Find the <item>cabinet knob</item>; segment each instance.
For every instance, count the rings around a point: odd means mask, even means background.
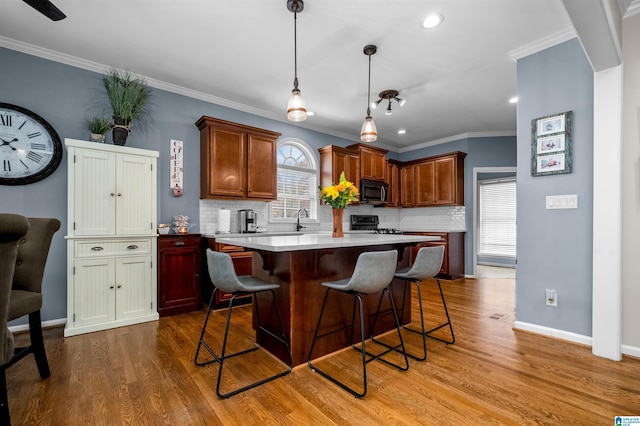
[[[103,249],[104,248],[99,246],[95,246],[90,249],[93,251],[102,251]]]
[[[130,245],[126,247],[128,248],[126,249],[130,250],[134,250],[139,248],[138,245]]]
[[[175,246],[184,246],[185,242],[184,244],[184,241],[180,240],[180,241],[175,242]]]
[[[117,194],[119,198],[122,194],[120,193],[119,193]]]
[[[122,285],[117,285],[117,288],[122,288]]]
[[[114,289],[114,286],[110,286],[110,289]]]
[[[111,195],[112,197],[116,195],[114,193],[110,193],[110,197]]]

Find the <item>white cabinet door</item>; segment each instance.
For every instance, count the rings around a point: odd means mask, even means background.
[[[116,265],[117,274],[116,279],[116,297],[115,301],[116,309],[116,318],[120,320],[140,317],[151,313],[151,256],[142,256],[140,257],[116,258]]]
[[[80,327],[103,323],[115,320],[115,290],[115,258],[96,258],[92,259],[75,260],[74,265],[73,289],[74,295],[74,327]]]
[[[152,158],[130,155],[118,155],[116,164],[116,234],[121,235],[148,235],[154,233],[154,226],[151,219],[154,215],[154,199],[153,188],[155,188],[155,174],[152,168]]]
[[[74,217],[73,230],[74,234],[79,236],[90,235],[95,236],[114,235],[116,230],[116,223],[115,208],[116,204],[115,155],[104,151],[78,149],[74,151],[74,170],[73,191],[75,195],[74,202]]]

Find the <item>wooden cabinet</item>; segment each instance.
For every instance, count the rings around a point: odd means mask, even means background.
[[[403,168],[414,167],[414,202],[413,206],[422,207],[433,206],[464,205],[464,159],[467,154],[460,152],[456,152],[404,163]],[[403,184],[402,189],[410,190],[408,186]],[[402,204],[405,208],[410,205]]]
[[[360,144],[355,144],[347,147],[347,148],[356,150],[360,161],[360,178],[382,181],[386,181],[386,153],[389,151],[368,145]]]
[[[200,130],[200,155],[201,191],[200,198],[271,200],[277,200],[277,174],[276,145],[279,133],[204,116],[195,123]]]
[[[412,165],[403,165],[400,169],[400,201],[402,207],[415,207],[415,167]]]
[[[213,291],[213,284],[210,279],[208,269],[206,253],[206,249],[228,253],[231,256],[235,271],[238,276],[247,275],[252,275],[252,268],[253,252],[246,250],[242,247],[228,244],[216,243],[214,238],[204,238],[203,241],[202,260],[203,258],[202,267],[201,292],[202,295],[201,300],[202,304],[208,306],[211,300],[211,296]],[[230,294],[218,291],[214,301],[214,305],[221,305],[228,302],[231,296]],[[251,301],[251,295],[245,295],[236,299],[244,299],[246,303]]]
[[[158,312],[160,316],[165,316],[193,311],[199,309],[200,299],[201,249],[201,241],[200,234],[173,234],[169,235],[159,235],[158,240]]]
[[[441,245],[444,246],[444,254],[443,263],[438,277],[450,280],[460,279],[464,277],[464,232],[450,232],[446,233],[430,232],[411,232],[412,235],[423,235],[440,237],[440,241],[431,241],[419,243],[411,249],[411,264],[413,264],[419,248],[424,247],[437,246]]]
[[[156,208],[157,176],[156,165],[158,152],[126,147],[66,139],[65,144],[68,151],[68,183],[67,284],[67,322],[64,335],[69,336],[148,321],[157,320],[156,252]]]
[[[360,158],[356,150],[331,145],[319,149],[321,168],[320,184],[323,188],[339,182],[340,173],[344,171],[346,179],[351,182],[359,188],[361,175],[360,166]]]
[[[401,207],[401,196],[400,173],[400,168],[401,162],[394,160],[387,160],[387,164],[386,181],[388,185],[388,201],[386,205],[388,207]]]

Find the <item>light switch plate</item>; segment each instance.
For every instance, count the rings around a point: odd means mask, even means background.
[[[546,196],[546,209],[577,209],[578,203],[577,194],[573,194],[571,195],[564,195]]]

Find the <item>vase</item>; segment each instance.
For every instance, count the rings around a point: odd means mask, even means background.
[[[344,236],[343,229],[343,219],[344,209],[340,208],[332,208],[333,220],[332,238],[341,238]]]
[[[129,126],[126,120],[119,118],[114,118],[114,125],[112,131],[113,143],[116,145],[124,146],[126,142],[127,138],[129,134]]]

